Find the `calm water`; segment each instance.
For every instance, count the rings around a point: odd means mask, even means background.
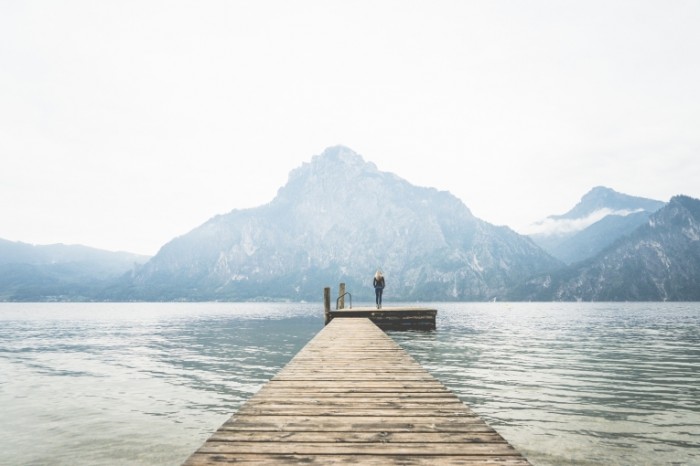
[[[0,304],[0,465],[178,465],[192,452],[252,394],[284,365],[322,327],[321,304]],[[700,304],[440,304],[437,332],[391,332],[393,337],[536,465],[700,465]]]

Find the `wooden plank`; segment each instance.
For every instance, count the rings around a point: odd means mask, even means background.
[[[307,387],[310,389],[304,394],[356,394],[360,395],[375,394],[380,397],[383,394],[388,395],[397,393],[396,386],[389,386],[385,384],[377,386],[365,387],[356,385],[352,387],[338,386],[312,387]],[[401,393],[412,393],[423,394],[428,396],[434,393],[446,392],[448,390],[443,387],[439,389],[433,388],[418,387],[411,389],[407,388],[401,391]],[[276,388],[274,393],[287,393],[293,396],[300,393],[298,386],[295,387],[281,386]],[[272,388],[267,388],[263,387],[268,394]]]
[[[440,383],[434,380],[427,379],[425,380],[407,380],[403,381],[399,380],[394,381],[390,380],[342,380],[343,388],[350,389],[363,389],[367,390],[375,388],[382,389],[392,389],[397,391],[405,389],[418,389],[424,391],[433,389],[438,390],[444,388]],[[311,379],[305,380],[273,380],[267,383],[271,389],[288,389],[293,388],[301,390],[307,388],[311,389],[316,388],[337,388],[339,382],[332,380],[315,380]]]
[[[501,465],[520,466],[530,464],[515,449],[368,319],[341,318],[333,320],[318,334],[271,380],[212,435],[186,462],[186,466],[226,464],[381,464],[424,465],[428,464]]]
[[[293,399],[282,397],[257,397],[248,401],[247,405],[254,406],[305,406],[350,407],[356,406],[359,402],[366,407],[370,406],[377,409],[385,408],[404,407],[409,408],[413,405],[418,408],[429,408],[433,406],[448,406],[457,409],[461,409],[463,405],[460,400],[444,397],[420,398],[392,397],[372,398],[366,396],[347,399],[335,397],[297,397]]]
[[[478,417],[451,418],[447,417],[423,417],[389,416],[369,418],[365,417],[348,416],[343,418],[328,416],[263,416],[259,417],[251,416],[234,416],[221,426],[220,430],[237,430],[280,431],[293,432],[298,431],[347,432],[490,432],[494,430]]]
[[[290,432],[268,431],[257,432],[251,431],[232,431],[220,430],[210,437],[209,441],[218,442],[293,442],[297,443],[322,442],[370,443],[374,442],[387,443],[454,443],[458,442],[481,443],[505,443],[504,439],[495,432],[412,432],[326,432]]]
[[[423,409],[411,409],[398,407],[378,409],[370,407],[361,407],[339,408],[310,406],[306,407],[295,406],[287,407],[283,406],[257,407],[251,407],[244,405],[239,410],[239,415],[254,416],[277,415],[286,416],[356,416],[379,417],[402,415],[413,417],[475,417],[475,414],[458,409],[428,407]]]
[[[252,455],[238,454],[202,454],[196,453],[184,465],[189,466],[218,466],[226,464],[249,465],[255,466],[264,465],[310,465],[314,466],[323,465],[346,465],[387,466],[399,465],[404,466],[523,466],[531,465],[524,458],[515,456],[500,457],[496,456],[485,457],[481,456],[445,456],[425,455],[421,456],[387,455],[377,456],[357,455],[274,455],[256,454]]]
[[[280,454],[323,455],[330,454],[383,455],[406,455],[410,456],[431,454],[433,455],[506,456],[519,454],[512,446],[506,443],[430,443],[426,442],[418,443],[390,443],[378,441],[361,443],[334,442],[223,442],[208,440],[198,452],[208,454],[225,454],[229,453],[254,454]]]

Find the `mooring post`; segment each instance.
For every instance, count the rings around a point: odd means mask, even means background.
[[[325,320],[324,325],[326,325],[330,322],[331,304],[331,294],[330,287],[325,287],[324,290],[324,312]]]
[[[338,309],[344,309],[344,305],[345,287],[345,283],[340,283],[339,286],[339,294]]]

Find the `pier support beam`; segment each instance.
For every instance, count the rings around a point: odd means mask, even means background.
[[[330,287],[325,287],[324,290],[324,325],[326,325],[330,322],[331,318],[331,294]]]
[[[345,283],[340,283],[339,286],[339,292],[338,297],[339,295],[338,302],[338,309],[344,309],[345,307],[345,298],[346,288]]]

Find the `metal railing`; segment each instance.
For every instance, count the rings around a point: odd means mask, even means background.
[[[336,310],[340,309],[339,308],[339,303],[341,299],[342,298],[347,295],[349,296],[349,309],[352,309],[352,297],[351,293],[347,292],[337,298],[336,303]]]

